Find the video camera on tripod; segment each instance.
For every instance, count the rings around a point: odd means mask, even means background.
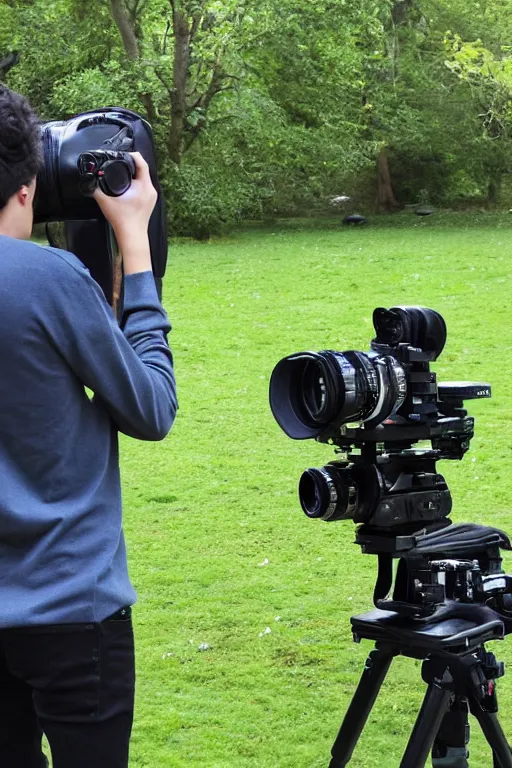
[[[351,618],[354,640],[371,639],[376,643],[332,750],[331,768],[347,766],[394,656],[403,655],[423,660],[422,676],[429,688],[399,768],[423,768],[431,750],[433,768],[468,768],[468,711],[477,718],[492,749],[495,768],[512,768],[512,755],[498,721],[495,679],[504,673],[503,665],[484,649],[484,643],[512,632],[512,578],[502,571],[501,549],[511,550],[509,536],[494,527],[452,523],[448,517],[452,507],[450,490],[435,465],[440,459],[462,460],[474,435],[474,420],[464,408],[464,400],[490,398],[492,389],[487,383],[457,382],[438,384],[429,364],[440,356],[446,341],[446,326],[439,312],[423,307],[395,307],[374,310],[373,320],[376,334],[368,353],[353,351],[302,352],[286,357],[276,365],[270,380],[270,406],[278,425],[293,439],[313,439],[334,445],[341,458],[319,469],[306,469],[299,482],[299,499],[306,516],[327,521],[350,519],[357,523],[356,540],[364,553],[378,555],[379,569],[374,595],[375,611]],[[400,561],[393,581],[393,559]]]

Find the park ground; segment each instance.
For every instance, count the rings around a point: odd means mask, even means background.
[[[476,436],[464,461],[441,464],[454,498],[453,520],[484,523],[512,530],[511,438],[512,427],[511,338],[512,215],[436,215],[424,221],[403,213],[353,230],[336,222],[294,222],[235,233],[206,243],[179,241],[172,244],[163,300],[174,325],[170,340],[174,352],[181,408],[170,437],[158,445],[121,439],[126,530],[132,578],[140,595],[135,615],[138,656],[138,692],[131,765],[136,768],[326,768],[330,747],[371,645],[352,643],[349,615],[370,609],[376,569],[375,557],[363,556],[354,544],[351,522],[324,523],[308,521],[299,509],[296,487],[303,468],[322,465],[334,456],[329,446],[289,440],[275,423],[268,407],[268,380],[274,365],[283,355],[306,349],[366,349],[372,336],[371,318],[373,307],[407,303],[431,306],[443,314],[448,324],[448,346],[435,368],[440,380],[491,381],[494,399],[469,405],[477,420]],[[351,764],[356,768],[396,768],[423,692],[418,662],[401,659],[396,661]],[[492,762],[477,726],[473,728],[471,768],[487,768]],[[499,684],[504,724],[511,738],[512,676]],[[500,658],[512,662],[512,645],[507,641],[494,646]]]

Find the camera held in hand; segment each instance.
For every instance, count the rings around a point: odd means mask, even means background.
[[[157,286],[160,290],[167,262],[168,242],[165,202],[158,178],[156,156],[151,127],[143,118],[129,110],[115,107],[100,109],[78,115],[66,121],[49,122],[42,126],[43,151],[44,161],[38,179],[34,213],[36,223],[45,223],[49,244],[74,252],[88,268],[110,302],[113,294],[116,245],[112,230],[92,196],[97,187],[110,196],[120,196],[128,190],[135,175],[135,163],[130,153],[140,152],[148,164],[153,185],[158,193],[158,200],[149,223],[149,237],[153,270]]]

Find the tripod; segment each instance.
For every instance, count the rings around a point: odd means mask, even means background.
[[[423,768],[434,745],[433,762],[434,768],[468,768],[466,745],[469,739],[467,724],[468,711],[476,718],[492,751],[494,768],[512,768],[512,754],[497,717],[496,678],[503,676],[504,668],[484,646],[486,642],[502,638],[510,629],[510,621],[488,605],[449,599],[440,604],[427,616],[414,616],[410,604],[388,601],[389,606],[399,610],[384,610],[380,607],[363,615],[352,617],[351,621],[355,642],[368,638],[377,644],[367,660],[357,689],[349,707],[331,752],[332,757],[329,768],[343,768],[349,764],[353,753],[394,657],[399,655],[422,660],[422,679],[428,686],[399,768]],[[461,532],[462,526],[454,526],[444,531],[425,536],[417,548],[431,557],[442,551],[456,550],[457,554],[475,548],[482,558],[486,550],[496,557],[496,534],[502,534],[495,529],[465,525],[462,540],[457,541],[457,531]],[[503,575],[501,588],[509,578]],[[383,601],[377,600],[376,604],[382,607]],[[502,539],[502,546],[509,544]],[[493,576],[494,589],[497,582]]]

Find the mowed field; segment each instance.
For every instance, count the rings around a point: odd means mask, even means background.
[[[268,407],[268,380],[281,356],[306,349],[367,349],[372,333],[371,315],[374,307],[418,303],[441,311],[448,325],[447,348],[435,367],[440,380],[490,381],[494,399],[469,405],[477,420],[477,433],[465,461],[441,463],[454,497],[453,520],[485,523],[512,530],[512,347],[511,336],[512,218],[505,216],[436,217],[420,222],[411,215],[378,221],[363,229],[342,228],[336,222],[244,232],[204,244],[183,241],[173,244],[163,299],[173,323],[172,340],[181,406],[172,434],[162,444],[145,444],[123,438],[121,447],[126,529],[131,575],[140,596],[135,615],[138,656],[138,692],[131,764],[134,768],[327,768],[330,748],[372,644],[351,642],[349,615],[371,609],[377,562],[353,545],[354,529],[350,522],[327,523],[308,521],[297,504],[297,485],[302,469],[332,460],[332,449],[312,442],[293,442],[280,431]],[[401,658],[395,662],[351,764],[356,768],[396,768],[423,694],[419,663]],[[512,674],[499,683],[503,726],[512,739]],[[473,768],[491,768],[492,759],[475,724],[471,746]],[[499,658],[512,663],[512,640],[493,646]]]

